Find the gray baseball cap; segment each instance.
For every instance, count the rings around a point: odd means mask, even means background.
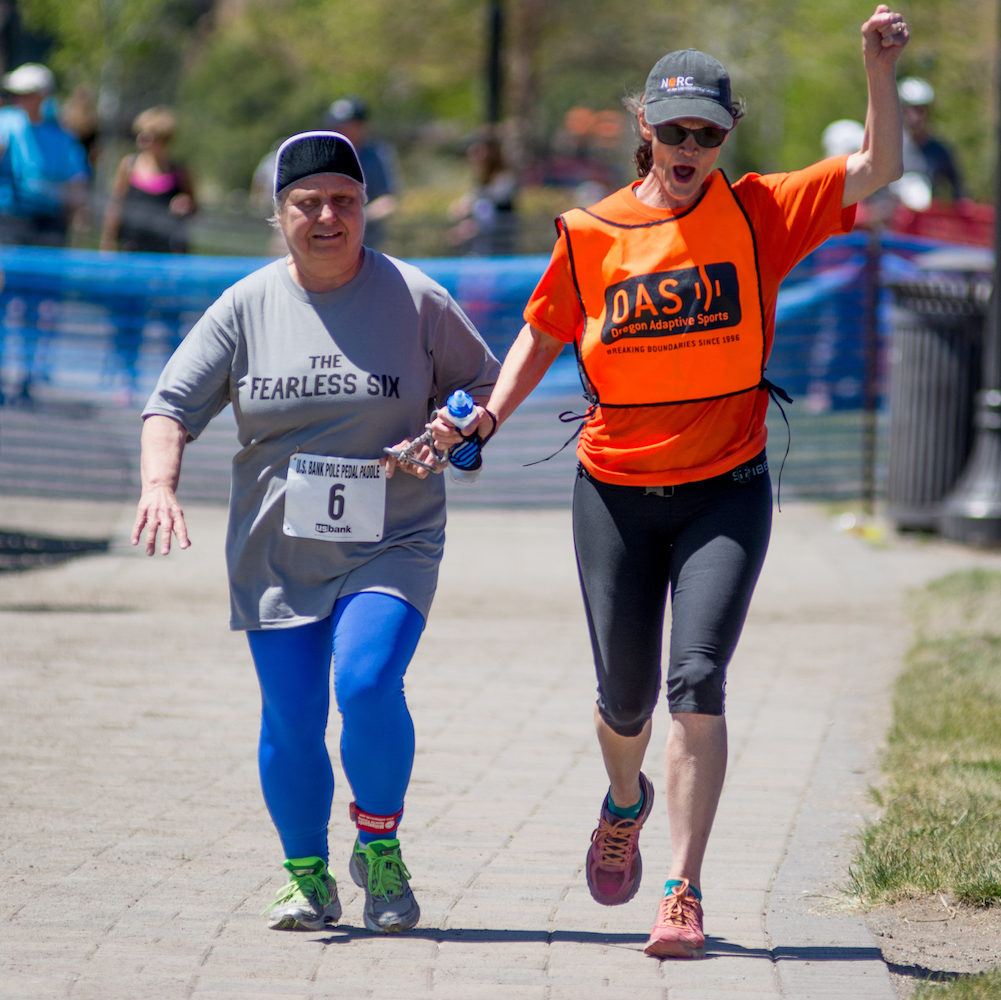
[[[725,67],[715,59],[698,50],[688,49],[665,54],[651,69],[645,86],[643,110],[647,123],[654,126],[685,118],[702,119],[727,130],[734,126],[730,79]]]

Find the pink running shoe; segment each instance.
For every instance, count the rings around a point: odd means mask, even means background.
[[[656,922],[644,950],[645,954],[660,958],[700,958],[704,956],[703,910],[700,902],[690,890],[690,883],[686,878],[661,900]]]
[[[643,807],[637,819],[625,819],[616,816],[607,809],[607,804],[603,803],[598,826],[593,832],[586,860],[586,874],[588,887],[595,901],[606,906],[623,904],[634,897],[639,887],[642,874],[642,863],[638,844],[640,831],[652,809],[654,794],[653,786],[642,771],[639,776],[643,797]]]

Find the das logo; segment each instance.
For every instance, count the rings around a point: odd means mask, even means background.
[[[739,324],[741,317],[738,280],[735,266],[728,261],[702,266],[653,273],[627,279],[607,288],[605,294],[605,316],[600,340],[607,345],[623,338],[669,337],[729,327]]]

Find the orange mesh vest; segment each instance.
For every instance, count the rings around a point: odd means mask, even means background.
[[[606,202],[560,215],[557,224],[566,235],[573,280],[586,319],[576,347],[582,380],[592,402],[608,407],[648,406],[707,400],[764,388],[765,340],[755,241],[751,226],[722,171],[716,170],[701,200],[685,213],[661,221],[624,224],[601,215]]]

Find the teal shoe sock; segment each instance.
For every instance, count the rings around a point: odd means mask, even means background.
[[[632,806],[624,808],[619,806],[614,803],[609,792],[606,798],[606,808],[614,815],[623,819],[636,819],[640,814],[645,803],[645,795],[641,795],[639,802]]]
[[[670,895],[673,889],[682,884],[682,880],[672,879],[668,879],[665,883],[664,896]],[[701,903],[702,897],[700,890],[690,885],[688,891],[698,899]]]

